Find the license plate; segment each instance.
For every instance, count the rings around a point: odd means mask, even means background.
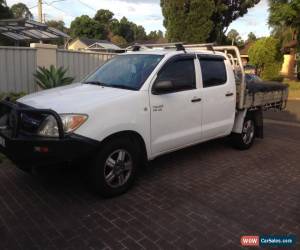
[[[4,138],[0,136],[0,146],[5,147],[6,146],[5,139]]]

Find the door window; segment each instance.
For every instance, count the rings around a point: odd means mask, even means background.
[[[201,71],[202,71],[203,86],[204,88],[222,85],[226,83],[227,82],[227,78],[226,67],[224,61],[224,59],[217,57],[216,58],[210,57],[204,58],[200,58]]]
[[[179,59],[175,61],[167,63],[163,69],[162,69],[158,75],[156,82],[166,81],[170,81],[172,84],[173,91],[170,92],[175,92],[188,90],[195,89],[196,87],[195,69],[194,64],[194,58],[188,58],[190,59],[185,58],[187,59]],[[154,87],[155,89],[155,84]]]

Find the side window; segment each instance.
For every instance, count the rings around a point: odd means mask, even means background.
[[[173,62],[167,63],[165,67],[163,67],[163,68],[158,75],[156,82],[165,81],[171,81],[174,89],[174,92],[187,90],[194,89],[196,88],[195,69],[194,64],[194,60],[193,58],[190,58],[186,59],[179,59]]]
[[[213,57],[205,58],[200,58],[201,71],[202,71],[203,86],[204,88],[222,85],[226,83],[227,82],[227,78],[226,67],[223,59],[218,58],[214,59]]]

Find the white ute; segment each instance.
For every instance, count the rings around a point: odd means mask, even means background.
[[[288,94],[286,87],[281,87],[270,90],[247,91],[245,76],[238,48],[231,46],[213,46],[209,44],[192,45],[174,44],[163,45],[134,45],[131,51],[118,55],[100,67],[82,82],[39,92],[25,96],[13,104],[7,100],[2,102],[0,136],[3,141],[0,150],[20,166],[51,163],[54,158],[60,161],[75,161],[80,158],[89,163],[89,171],[91,182],[98,192],[105,196],[113,196],[125,192],[132,184],[136,175],[136,171],[143,162],[173,151],[216,138],[231,136],[234,146],[243,150],[250,148],[256,137],[263,138],[263,110],[269,108],[284,109]],[[13,114],[17,114],[15,120]]]

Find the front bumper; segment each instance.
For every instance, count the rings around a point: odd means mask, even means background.
[[[7,156],[11,160],[17,165],[22,166],[30,167],[31,166],[37,166],[52,165],[65,162],[72,162],[89,156],[93,154],[97,149],[100,143],[96,141],[74,134],[65,137],[61,139],[27,137],[11,138],[7,137],[0,132],[0,139],[1,143],[0,148],[0,152]]]
[[[65,162],[70,162],[87,157],[97,150],[100,146],[100,142],[75,134],[65,134],[63,131],[60,118],[58,114],[51,110],[40,110],[22,106],[6,101],[5,101],[0,103],[0,151],[10,159],[18,166],[27,167],[49,165]],[[42,137],[32,133],[27,133],[22,130],[22,116],[34,113],[35,117],[39,116],[44,117],[43,115],[53,115],[57,121],[59,128],[59,137],[53,138]]]

